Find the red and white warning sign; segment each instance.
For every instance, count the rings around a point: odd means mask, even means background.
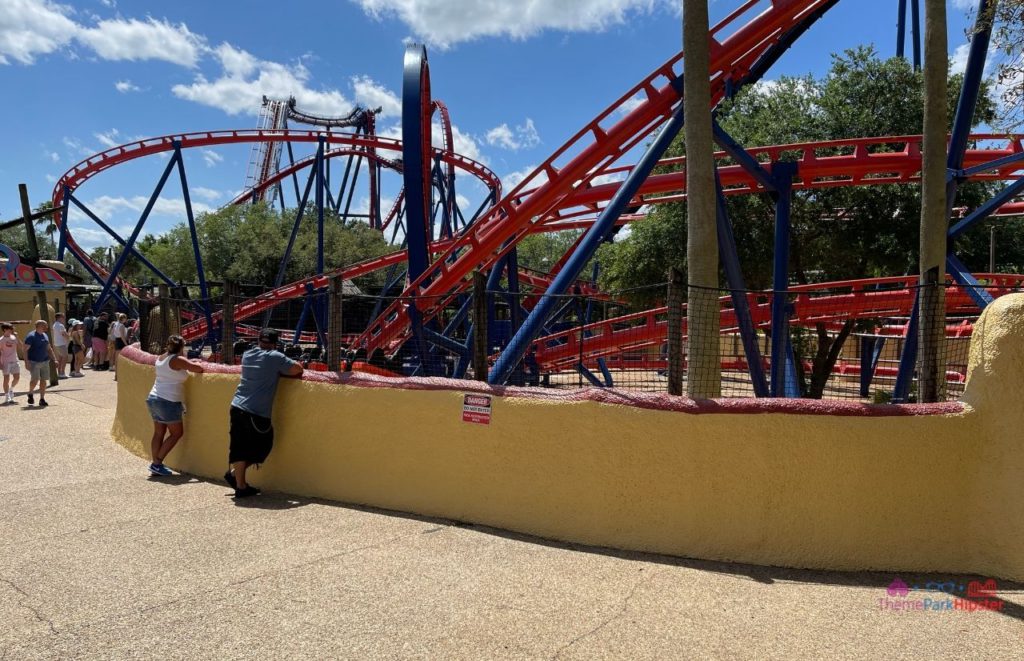
[[[467,422],[481,424],[489,424],[491,420],[491,396],[487,395],[471,394],[464,394],[464,402],[463,406],[462,421]]]

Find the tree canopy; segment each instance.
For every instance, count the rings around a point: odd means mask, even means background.
[[[241,283],[269,286],[274,283],[294,222],[294,210],[278,211],[265,204],[231,206],[197,216],[196,223],[199,246],[207,280],[231,280]],[[324,237],[325,269],[341,267],[394,250],[379,232],[358,221],[343,223],[336,214],[325,210]],[[195,283],[198,277],[188,225],[182,221],[161,236],[145,235],[137,244],[138,250],[169,277],[178,282]],[[316,216],[313,210],[303,217],[284,276],[285,283],[316,273]],[[156,281],[155,276],[136,259],[128,259],[125,276],[135,282]],[[106,248],[98,248],[93,257],[107,264],[111,257]]]

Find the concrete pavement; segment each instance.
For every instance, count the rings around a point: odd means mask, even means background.
[[[1024,593],[1020,585],[998,584],[1003,612],[892,612],[878,607],[894,574],[816,572],[723,564],[570,546],[457,523],[273,494],[235,504],[225,486],[184,476],[161,480],[149,479],[145,464],[108,440],[116,394],[111,374],[86,372],[86,378],[64,381],[48,395],[49,409],[26,408],[23,385],[16,405],[0,409],[0,659],[129,658],[164,656],[171,658],[531,658],[747,658],[982,657],[1024,659]],[[978,577],[900,576],[910,586],[950,580],[963,584]],[[186,442],[203,443],[202,432],[188,432]],[[914,592],[909,596],[942,600],[939,593]]]

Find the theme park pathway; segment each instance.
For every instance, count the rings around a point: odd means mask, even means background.
[[[1019,586],[999,585],[1005,612],[896,613],[878,608],[893,574],[845,574],[741,566],[575,547],[472,526],[274,494],[235,505],[224,485],[183,477],[160,481],[148,479],[145,464],[109,440],[116,393],[110,374],[86,372],[86,378],[65,381],[51,393],[49,409],[28,409],[21,393],[18,406],[0,407],[0,659],[69,658],[508,658],[912,658],[1024,658],[1024,595]],[[952,578],[901,575],[909,585]],[[203,442],[201,433],[192,432],[190,442]]]

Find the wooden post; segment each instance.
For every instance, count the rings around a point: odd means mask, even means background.
[[[234,304],[235,291],[236,287],[235,283],[229,280],[225,280],[223,284],[222,332],[222,336],[221,357],[224,364],[230,365],[234,364]]]
[[[488,368],[487,362],[488,358],[487,346],[488,340],[487,317],[486,277],[481,271],[473,271],[473,324],[474,331],[473,356],[474,378],[479,381],[487,382]]]
[[[343,353],[342,345],[343,297],[344,279],[340,276],[332,276],[329,281],[329,300],[327,361],[330,369],[340,371]]]
[[[37,266],[40,255],[34,226],[31,220],[32,214],[26,184],[22,183],[19,187],[19,193],[29,249],[31,253],[29,259],[33,264]],[[36,284],[40,286],[36,293],[37,304],[40,311],[39,318],[47,323],[51,345],[53,347],[53,331],[48,309],[48,305],[45,291],[41,286],[36,271]],[[58,385],[59,379],[56,362],[51,359],[49,363],[50,378],[49,385],[54,386]]]
[[[683,294],[686,285],[682,272],[676,268],[669,268],[667,294],[668,322],[668,394],[679,396],[683,394],[684,353],[683,348],[683,323],[685,318],[683,312]]]
[[[170,302],[170,294],[168,285],[164,284],[160,284],[158,289],[160,318],[160,331],[158,335],[161,350],[166,345],[169,336],[170,314],[169,306]]]
[[[922,146],[920,246],[919,257],[920,263],[918,372],[919,376],[918,401],[923,403],[938,402],[945,394],[945,357],[946,340],[945,271],[948,243],[949,211],[947,203],[948,48],[946,6],[945,0],[925,0],[924,115]]]

